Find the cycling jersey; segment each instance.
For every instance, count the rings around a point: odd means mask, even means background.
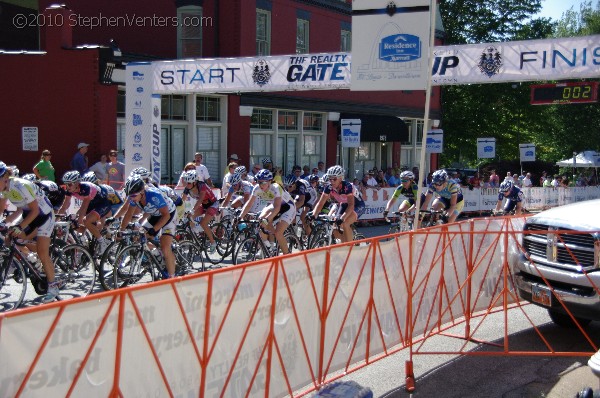
[[[26,211],[30,211],[29,204],[36,200],[39,208],[39,210],[41,215],[47,215],[52,213],[52,206],[41,188],[33,182],[19,178],[14,177],[10,177],[7,184],[7,190],[0,193],[0,197],[9,200],[13,205]]]
[[[110,202],[112,206],[117,205],[121,205],[123,202],[122,198],[121,198],[112,186],[105,184],[101,184],[100,187],[105,189],[107,194],[107,198],[109,202]]]
[[[499,202],[505,198],[510,201],[521,202],[523,199],[523,193],[521,189],[515,186],[514,185],[507,196],[506,196],[501,192],[499,193],[498,198]]]
[[[201,181],[197,181],[195,184],[197,191],[195,192],[191,189],[186,187],[183,192],[185,194],[195,199],[199,199],[201,191],[205,193],[204,198],[201,204],[205,209],[210,208],[215,202],[216,204],[217,199],[212,190],[205,182]]]
[[[229,187],[228,192],[232,194],[236,194],[240,195],[251,194],[254,187],[251,183],[245,180],[243,180],[236,184]]]
[[[293,200],[290,194],[286,191],[278,184],[273,182],[267,191],[263,191],[260,187],[260,184],[258,184],[253,187],[252,196],[256,197],[268,203],[272,204],[278,196],[282,198],[282,204],[285,203],[293,205]]]
[[[433,183],[429,184],[428,189],[428,194],[431,193],[437,194],[438,197],[450,200],[453,194],[457,194],[457,203],[463,201],[462,191],[459,185],[453,181],[449,180],[443,190],[436,190],[436,189]]]
[[[316,191],[311,187],[309,182],[302,179],[298,179],[292,184],[293,190],[289,193],[293,198],[297,200],[299,196],[304,195],[304,206],[309,205],[315,202],[316,198]]]
[[[130,205],[138,207],[151,216],[160,216],[161,214],[160,209],[166,206],[169,213],[173,213],[176,209],[176,207],[171,199],[165,196],[159,189],[152,187],[146,187],[145,193],[146,199],[146,204],[142,206],[141,202],[135,202],[130,199]]]
[[[365,209],[365,205],[360,192],[353,184],[345,180],[342,180],[340,186],[336,191],[330,183],[326,184],[323,193],[329,195],[333,200],[341,205],[338,211],[340,215],[346,211],[347,207],[347,195],[354,195],[354,210],[357,214],[357,218],[363,214]]]
[[[159,185],[158,188],[161,191],[169,198],[170,198],[177,207],[183,205],[183,201],[181,197],[170,187],[165,185]]]
[[[48,180],[42,180],[33,182],[38,185],[44,192],[54,210],[58,210],[62,205],[64,201],[65,197],[65,190],[57,185],[55,182]]]
[[[410,188],[405,188],[402,184],[397,187],[394,192],[392,198],[399,198],[400,196],[404,196],[411,205],[415,205],[415,199],[418,194],[419,186],[415,183],[408,187]]]

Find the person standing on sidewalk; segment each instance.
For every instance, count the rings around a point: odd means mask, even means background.
[[[47,148],[42,153],[40,160],[33,168],[34,173],[39,180],[47,180],[55,182],[55,169],[50,161],[52,154]]]
[[[118,152],[114,149],[109,152],[109,162],[106,167],[107,171],[107,184],[111,186],[113,189],[120,190],[123,186],[125,179],[125,165],[117,159]]]

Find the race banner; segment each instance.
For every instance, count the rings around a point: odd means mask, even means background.
[[[166,94],[171,93],[220,92],[254,92],[350,88],[350,55],[346,53],[328,53],[324,54],[304,54],[281,56],[184,60],[153,62],[153,87],[154,93]]]
[[[443,153],[443,129],[432,129],[427,132],[426,145],[426,153]]]
[[[358,148],[360,145],[360,139],[361,127],[362,123],[360,119],[342,119],[341,122],[342,129],[341,130],[341,139],[342,147],[351,147]]]
[[[599,77],[600,73],[600,35],[580,37],[478,44],[446,46],[435,47],[433,53],[434,59],[432,81],[432,85],[441,85],[527,81],[557,80]]]
[[[408,2],[381,0],[353,0],[352,5],[352,46],[354,57],[352,65],[352,81],[350,89],[358,91],[363,90],[423,90],[427,87],[428,74],[430,15],[429,0],[415,0]]]
[[[520,161],[523,162],[530,161],[534,161],[536,160],[535,151],[535,144],[519,144],[520,154]]]
[[[495,158],[495,152],[496,138],[477,138],[477,158]]]

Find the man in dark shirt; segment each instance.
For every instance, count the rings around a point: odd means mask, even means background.
[[[72,169],[79,171],[82,176],[88,169],[88,160],[86,154],[88,150],[89,144],[83,142],[78,144],[78,150],[73,157],[70,164]]]

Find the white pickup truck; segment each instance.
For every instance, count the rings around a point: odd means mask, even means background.
[[[547,308],[553,322],[563,326],[574,326],[572,319],[561,303],[565,306],[583,327],[593,320],[600,320],[600,200],[589,200],[544,211],[527,219],[524,228],[522,244],[524,250],[513,269],[519,295],[523,299]]]

